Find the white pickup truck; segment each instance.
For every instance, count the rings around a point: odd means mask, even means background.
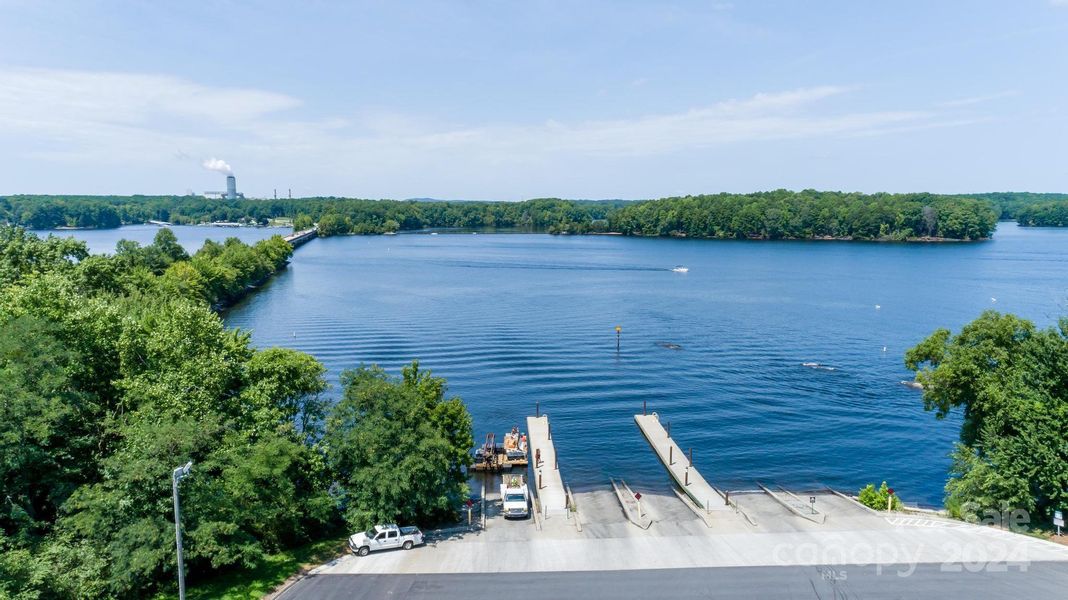
[[[399,527],[393,523],[384,525],[378,525],[368,531],[355,533],[348,540],[349,549],[359,556],[366,556],[372,551],[397,548],[408,550],[414,547],[425,543],[422,532],[416,527]]]
[[[524,477],[520,475],[506,475],[505,480],[500,486],[503,514],[506,519],[523,519],[529,517],[529,492]]]

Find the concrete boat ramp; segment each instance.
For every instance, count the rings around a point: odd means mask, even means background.
[[[612,480],[612,486],[570,495],[565,477],[566,465],[559,462],[554,435],[547,415],[527,418],[531,455],[528,481],[537,499],[532,520],[509,521],[490,509],[483,525],[428,533],[428,545],[411,551],[385,551],[365,557],[346,555],[319,567],[283,595],[284,599],[300,598],[330,579],[344,598],[345,581],[368,581],[352,575],[431,577],[435,574],[535,574],[549,583],[569,572],[655,572],[649,570],[711,568],[774,568],[785,577],[799,567],[817,567],[854,578],[864,568],[889,569],[891,586],[924,565],[935,565],[942,573],[1025,572],[1032,563],[1056,563],[1068,573],[1068,547],[1027,536],[930,515],[873,512],[849,497],[830,490],[796,493],[769,486],[748,492],[722,492],[697,470],[656,414],[636,414],[636,424],[678,488],[678,496],[635,492],[621,480]]]

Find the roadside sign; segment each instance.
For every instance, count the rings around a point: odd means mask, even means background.
[[[893,488],[888,488],[888,494],[892,496],[895,493]]]
[[[471,507],[473,506],[473,502],[472,499],[468,498],[466,501],[466,506],[470,508]]]
[[[636,492],[635,491],[634,496],[636,500],[640,500],[642,496],[640,492]]]
[[[1054,512],[1054,524],[1058,529],[1058,535],[1060,535],[1060,528],[1064,526],[1064,520],[1062,511],[1058,510]]]

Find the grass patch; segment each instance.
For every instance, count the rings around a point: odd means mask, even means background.
[[[314,566],[333,559],[344,552],[346,538],[319,541],[268,556],[256,569],[230,572],[208,580],[199,581],[187,575],[186,582],[187,586],[186,595],[187,600],[257,600],[269,593],[291,576],[295,574],[305,567]],[[172,600],[178,598],[176,593],[158,595],[154,600]]]

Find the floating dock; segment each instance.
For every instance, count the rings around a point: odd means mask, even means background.
[[[656,413],[645,415],[641,414],[635,415],[635,421],[645,437],[680,489],[693,502],[696,513],[698,508],[709,514],[721,511],[734,511],[726,502],[724,495],[711,485],[704,478],[690,463],[689,458],[668,434]]]
[[[532,485],[538,498],[542,514],[547,518],[553,515],[567,515],[570,507],[560,471],[557,456],[551,433],[551,428],[547,414],[537,417],[527,417],[527,424],[532,464]]]
[[[495,443],[495,433],[487,435],[486,442],[476,450],[474,461],[470,468],[471,471],[482,472],[495,472],[508,471],[515,467],[527,468],[528,464],[528,443],[525,435],[516,428],[511,433],[504,436],[504,445]]]

